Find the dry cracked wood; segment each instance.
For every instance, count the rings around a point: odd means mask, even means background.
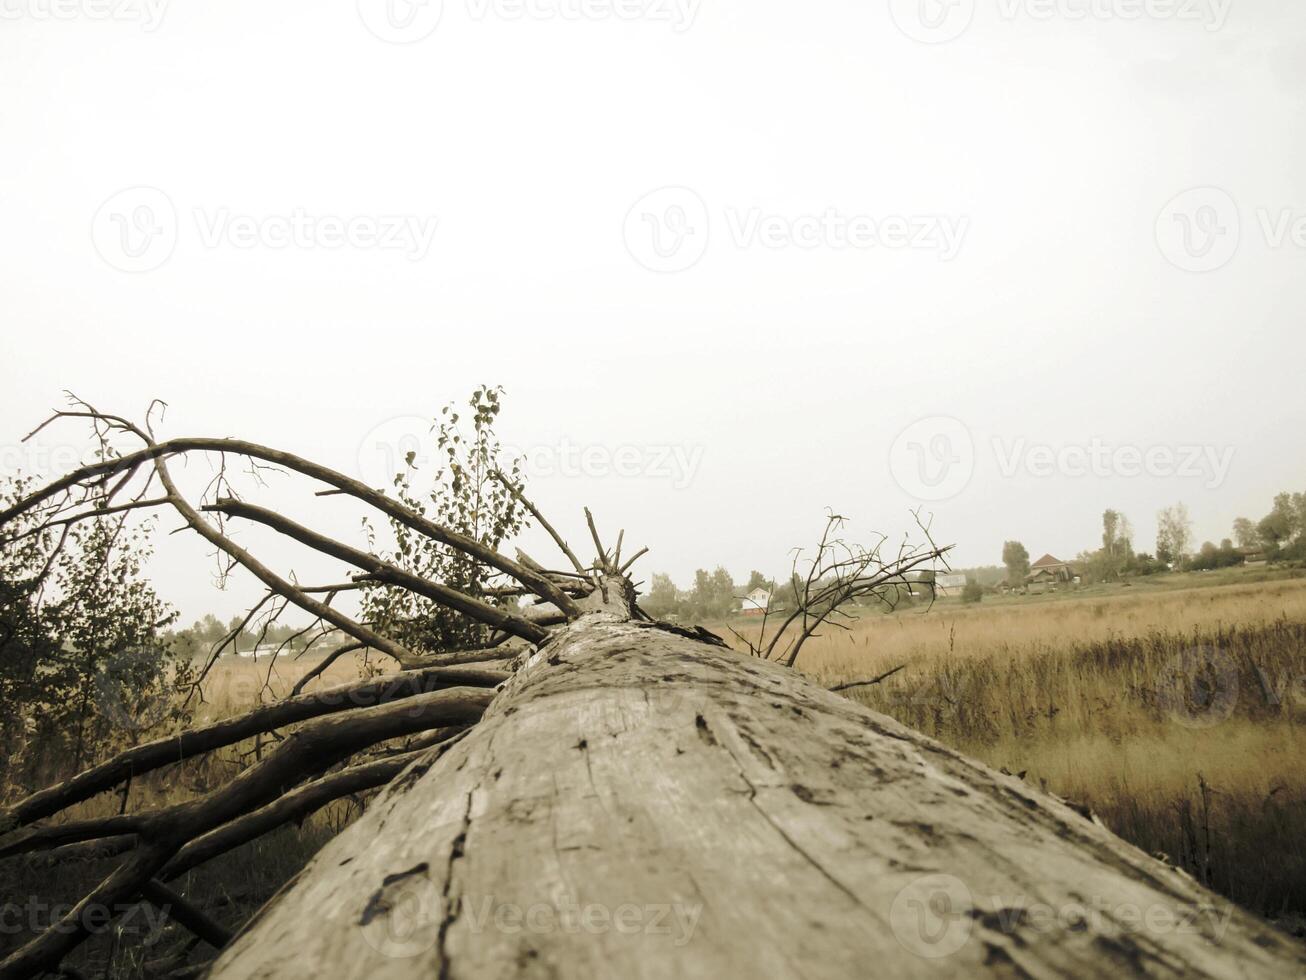
[[[1296,977],[1306,972],[1306,951],[1287,938],[1058,802],[777,666],[649,626],[595,613],[567,629],[526,660],[475,728],[438,761],[414,764],[243,931],[210,970],[213,977],[582,977],[1117,976]]]

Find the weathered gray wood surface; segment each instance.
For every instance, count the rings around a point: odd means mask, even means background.
[[[1306,955],[1297,944],[1047,796],[780,668],[653,627],[593,614],[559,634],[519,670],[472,733],[432,764],[417,764],[392,784],[365,816],[333,841],[224,953],[211,972],[213,977],[666,977],[1032,976],[1299,977],[1306,973]]]

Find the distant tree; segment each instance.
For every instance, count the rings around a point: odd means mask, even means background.
[[[1233,535],[1239,547],[1248,548],[1253,548],[1259,545],[1259,536],[1254,522],[1244,517],[1237,517],[1233,524]]]
[[[1188,567],[1193,570],[1204,570],[1231,567],[1242,563],[1242,556],[1237,550],[1231,540],[1226,538],[1217,546],[1211,542],[1204,542],[1198,552],[1190,561]]]
[[[1132,535],[1132,528],[1127,518],[1122,513],[1108,508],[1103,514],[1103,545],[1099,562],[1100,578],[1104,580],[1117,580],[1121,573],[1130,567],[1133,560]]]
[[[152,524],[129,523],[126,515],[103,515],[70,525],[64,547],[53,556],[48,588],[34,588],[53,543],[47,535],[34,534],[0,551],[0,705],[0,777],[19,778],[76,767],[183,715],[172,695],[191,680],[188,668],[169,645],[164,632],[175,614],[155,593],[144,575]],[[0,487],[0,506],[19,498],[26,484],[17,480],[7,488]]]
[[[961,593],[961,601],[968,604],[979,603],[983,598],[984,592],[983,588],[978,581],[972,580],[968,580]]]
[[[745,595],[759,588],[770,591],[772,586],[772,580],[758,570],[751,571],[748,579],[742,590]]]
[[[1306,493],[1293,493],[1292,498],[1292,507],[1294,515],[1294,535],[1292,543],[1287,552],[1289,557],[1298,558],[1306,558]]]
[[[652,577],[650,588],[646,596],[641,599],[641,606],[651,615],[658,618],[666,618],[679,612],[680,600],[679,592],[669,575],[656,572]]]
[[[1163,561],[1181,565],[1189,554],[1192,542],[1192,522],[1185,504],[1180,503],[1159,512],[1157,516],[1157,557]]]
[[[1103,531],[1102,541],[1105,549],[1110,550],[1115,544],[1121,514],[1112,509],[1106,509],[1102,515]]]
[[[718,566],[714,571],[712,577],[712,590],[714,602],[713,610],[716,615],[723,618],[735,612],[739,607],[736,588],[732,578],[729,573],[724,567]]]
[[[445,406],[432,428],[438,467],[422,490],[416,486],[419,476],[414,453],[408,454],[404,469],[394,476],[395,496],[413,512],[437,522],[493,551],[525,527],[529,516],[519,493],[523,479],[519,460],[501,460],[501,445],[493,427],[501,408],[501,389],[479,386],[469,398],[471,431],[464,431],[461,411],[453,404]],[[392,637],[410,650],[425,653],[470,648],[485,642],[494,630],[435,601],[398,586],[377,583],[364,588],[362,600],[363,617],[375,629]],[[391,517],[388,522],[395,547],[393,553],[379,547],[373,526],[365,523],[370,549],[406,572],[443,585],[480,600],[493,570],[472,556],[418,532],[402,520]]]
[[[1257,524],[1257,532],[1260,540],[1270,556],[1277,557],[1288,543],[1299,533],[1298,514],[1292,495],[1285,493],[1276,495],[1272,511]]]
[[[1007,582],[1013,586],[1020,585],[1028,574],[1030,566],[1030,559],[1028,551],[1020,541],[1006,541],[1003,547],[1002,560],[1007,570]]]
[[[1145,552],[1140,552],[1135,557],[1132,570],[1135,575],[1147,575],[1156,574],[1167,570],[1167,565],[1162,561]]]
[[[687,598],[687,607],[686,612],[695,618],[706,620],[721,619],[733,612],[738,604],[734,584],[727,570],[720,566],[710,573],[704,569],[698,569],[695,573],[694,585]]]

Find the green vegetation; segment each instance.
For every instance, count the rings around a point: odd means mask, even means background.
[[[143,577],[143,566],[150,554],[151,524],[129,526],[124,515],[107,514],[65,526],[65,547],[50,559],[56,531],[18,527],[13,544],[0,550],[0,702],[8,709],[0,714],[0,786],[10,787],[58,778],[138,737],[142,731],[183,718],[184,704],[173,696],[189,684],[189,667],[169,643],[164,631],[175,616]],[[30,485],[19,478],[0,491],[0,507],[29,492]],[[40,574],[50,562],[49,578]]]

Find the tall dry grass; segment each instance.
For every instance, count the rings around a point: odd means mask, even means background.
[[[361,811],[358,801],[344,800],[332,804],[297,825],[282,828],[187,873],[171,884],[231,930],[239,927],[328,840]],[[52,920],[112,870],[113,862],[49,865],[34,857],[6,861],[0,869],[0,958],[51,924]],[[120,919],[124,927],[102,930],[66,961],[83,975],[128,978],[159,976],[186,962],[201,962],[212,952],[174,925],[156,931],[148,928],[156,920],[138,913]],[[131,781],[126,799],[118,794],[104,794],[68,811],[70,817],[90,817],[165,806],[187,800],[225,784],[272,744],[265,739],[253,739]],[[203,699],[195,705],[194,722],[201,723],[239,713],[284,696],[319,660],[283,660],[272,666],[264,659],[223,658],[203,685]],[[359,679],[357,664],[343,661],[330,667],[308,690]],[[152,739],[165,732],[122,733],[123,744]],[[42,785],[69,776],[69,772],[42,773]],[[99,757],[112,754],[106,745]]]
[[[907,667],[882,683],[851,692],[856,699],[997,768],[1003,768],[1090,808],[1113,830],[1149,852],[1160,853],[1244,905],[1274,916],[1306,916],[1306,612],[1306,581],[1299,580],[1157,592],[1123,589],[1111,594],[965,607],[955,603],[859,619],[848,631],[830,630],[803,650],[800,667],[825,685],[879,675],[902,663]]]
[[[1306,913],[1306,673],[1306,579],[1187,589],[1121,589],[1079,597],[1050,596],[962,606],[957,602],[864,616],[847,631],[830,630],[804,647],[800,668],[825,685],[878,674],[901,663],[907,667],[881,685],[857,690],[853,697],[963,751],[1092,808],[1113,830],[1150,852],[1161,852],[1219,891],[1272,916]],[[297,826],[285,828],[193,871],[176,884],[230,928],[240,925],[334,833],[358,812],[357,804],[342,800]],[[237,713],[288,693],[312,662],[226,660],[215,669],[195,714],[200,722]],[[126,805],[133,809],[176,803],[224,783],[268,745],[254,740],[134,782]],[[87,944],[73,961],[89,975],[149,976],[187,950],[190,938],[170,928],[152,937],[106,934]],[[48,868],[34,862],[8,862],[0,903],[73,898],[108,871],[107,865]],[[107,794],[80,807],[79,817],[116,812],[123,802]],[[341,662],[316,684],[335,684],[357,679],[357,666]],[[24,940],[25,933],[0,935],[0,952]],[[189,949],[191,961],[204,957],[203,950]],[[734,624],[746,634],[757,624]]]

